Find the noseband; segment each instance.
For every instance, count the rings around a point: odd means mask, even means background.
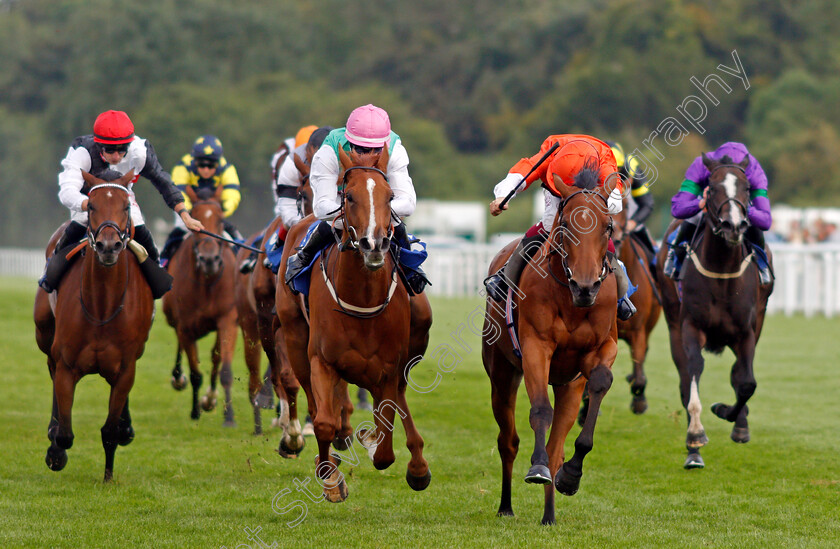
[[[601,199],[606,207],[608,201],[599,193],[594,193],[585,190],[581,190],[573,193],[561,202],[558,217],[560,222],[558,228],[560,232],[559,250],[562,256],[561,263],[565,276],[569,281],[573,281],[573,273],[567,262],[568,254],[565,248],[564,241],[564,237],[567,230],[568,224],[564,217],[564,211],[565,207],[572,198],[581,194],[594,195]],[[601,274],[598,279],[598,283],[603,282],[612,270],[605,254],[602,263],[603,265]],[[613,234],[614,228],[614,224],[612,216],[608,216],[610,220],[608,225],[609,237]],[[552,249],[552,253],[556,253],[556,249]]]
[[[132,228],[130,211],[131,203],[129,199],[129,211],[125,228],[121,229],[117,224],[109,220],[104,221],[94,230],[88,222],[87,232],[88,242],[91,249],[95,251],[95,242],[102,230],[109,227],[113,228],[116,232],[122,243],[124,249],[131,236],[131,228]],[[121,185],[110,183],[104,183],[93,187],[88,191],[88,195],[95,190],[102,188],[114,188],[122,190],[128,194],[129,192],[127,188]]]
[[[746,205],[735,197],[726,197],[728,198],[716,206],[712,212],[707,204],[706,214],[709,216],[712,223],[712,231],[716,236],[720,236],[723,230],[722,227],[723,220],[720,215],[722,209],[728,202],[733,202],[740,208],[745,219],[749,222],[748,215],[748,209]],[[710,173],[709,178],[711,180],[712,175],[720,169],[725,168],[731,168],[741,172],[745,177],[745,172],[744,168],[736,164],[724,164],[718,166]]]

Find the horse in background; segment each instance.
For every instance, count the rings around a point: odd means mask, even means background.
[[[657,258],[656,274],[670,335],[671,354],[679,373],[682,402],[688,416],[686,444],[688,455],[683,467],[689,469],[705,467],[699,449],[709,442],[700,418],[702,408],[699,393],[699,381],[704,368],[702,349],[718,354],[728,346],[737,357],[729,375],[737,401],[732,406],[718,403],[712,405],[711,410],[716,416],[734,423],[731,435],[733,442],[746,443],[750,438],[747,419],[747,402],[756,389],[753,365],[755,350],[762,328],[769,296],[774,285],[760,285],[757,265],[743,236],[748,228],[749,184],[744,173],[750,158],[735,165],[728,156],[717,162],[703,154],[703,162],[710,173],[704,220],[691,243],[682,270],[682,279],[679,285],[663,273],[668,235],[680,225],[680,220],[671,223]]]
[[[82,171],[88,193],[88,222],[87,239],[80,247],[84,257],[69,267],[54,294],[48,294],[41,288],[37,289],[34,311],[37,345],[46,355],[53,386],[53,405],[47,434],[51,444],[46,453],[46,466],[55,471],[63,470],[68,460],[66,450],[73,446],[72,410],[75,388],[82,377],[92,374],[101,375],[111,386],[108,415],[100,433],[105,454],[105,481],[112,480],[116,447],[128,445],[135,438],[127,398],[134,382],[136,362],[142,355],[150,330],[154,308],[152,292],[142,273],[135,253],[123,253],[127,247],[133,247],[129,192],[127,188],[135,174],[131,171],[115,181],[107,182]],[[48,259],[64,229],[59,229],[50,239],[46,252]]]
[[[273,271],[259,258],[252,272],[237,274],[235,287],[236,303],[244,344],[245,361],[249,372],[249,394],[254,412],[255,434],[262,433],[261,413],[258,396],[263,386],[263,379],[260,375],[261,351],[265,353],[268,360],[266,375],[279,399],[277,425],[283,429],[278,452],[283,457],[293,458],[299,455],[305,444],[298,416],[297,401],[300,385],[287,361],[280,360],[277,355],[285,353],[284,347],[275,344],[275,334],[279,326],[275,309],[275,299],[277,278]],[[298,189],[297,201],[299,211],[303,217],[312,213],[312,191],[309,184],[309,165],[295,155],[293,159],[300,175],[301,185]],[[276,216],[265,230],[247,239],[252,243],[260,234],[263,249],[277,231],[285,232],[283,220]],[[237,264],[245,261],[250,252],[241,248],[237,256]]]
[[[584,456],[592,449],[594,431],[601,403],[612,382],[611,367],[617,355],[616,281],[607,258],[607,246],[615,225],[606,211],[606,195],[598,186],[599,172],[585,167],[575,177],[575,186],[568,186],[556,175],[556,185],[563,199],[549,237],[522,273],[519,289],[510,288],[508,308],[487,299],[482,344],[482,360],[491,382],[493,414],[499,426],[498,447],[502,463],[502,492],[498,516],[512,516],[511,487],[513,465],[520,441],[514,424],[517,390],[523,377],[531,405],[529,417],[536,441],[525,482],[545,485],[542,524],[555,524],[554,488],[566,495],[574,495],[579,487]],[[581,432],[575,442],[575,453],[569,461],[565,459],[565,440],[577,417],[585,384],[588,388],[590,403]],[[497,253],[488,271],[493,274],[503,265],[517,245],[516,240]],[[552,411],[547,389],[550,384],[554,390],[554,407]],[[505,330],[507,309],[510,313],[512,329]],[[514,342],[514,330],[518,331],[518,349]],[[546,445],[546,432],[550,429],[550,436]]]
[[[406,476],[409,487],[418,491],[426,488],[432,479],[428,464],[422,455],[423,441],[411,417],[405,396],[409,370],[426,349],[432,318],[430,305],[424,293],[410,298],[405,286],[399,281],[395,259],[390,253],[392,229],[390,202],[394,195],[387,182],[388,151],[359,155],[339,149],[343,204],[339,217],[343,226],[341,241],[326,248],[313,268],[308,299],[294,295],[286,284],[278,283],[276,302],[280,327],[276,341],[286,347],[285,359],[289,360],[306,394],[319,448],[316,470],[328,501],[337,502],[347,499],[348,491],[343,475],[337,467],[343,457],[330,452],[330,444],[341,450],[352,449],[352,428],[348,421],[353,409],[347,390],[348,382],[369,390],[374,400],[374,426],[367,421],[357,428],[356,436],[367,449],[375,467],[382,471],[396,461],[392,446],[393,420],[398,411],[406,433],[406,444],[411,454]],[[308,217],[290,229],[277,280],[284,280],[287,259],[315,219]]]
[[[225,392],[224,426],[235,426],[234,413],[231,398],[231,388],[233,383],[232,364],[237,334],[237,313],[234,302],[235,257],[229,245],[212,237],[190,234],[169,261],[169,271],[173,277],[172,289],[163,297],[162,306],[168,322],[175,330],[178,342],[175,366],[173,370],[173,385],[178,391],[186,387],[181,370],[181,353],[185,351],[190,369],[190,380],[193,391],[193,402],[190,417],[196,421],[200,416],[198,392],[203,380],[196,341],[214,330],[217,334],[211,355],[212,365],[210,385],[207,394],[201,397],[200,404],[205,411],[213,411],[217,402],[217,381],[219,377]],[[220,235],[223,231],[223,213],[220,196],[224,188],[220,185],[213,194],[210,190],[195,192],[188,187],[187,192],[192,202],[191,215],[202,222],[208,231]]]

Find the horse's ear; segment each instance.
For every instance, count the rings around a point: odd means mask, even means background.
[[[389,161],[390,155],[387,146],[384,146],[377,161],[376,167],[382,172],[387,174],[387,169]]]
[[[187,186],[184,192],[193,204],[197,202],[199,200],[194,188],[190,185],[187,185]]]
[[[563,199],[565,199],[572,194],[576,190],[571,186],[567,185],[558,174],[553,174],[554,186]]]
[[[348,154],[344,150],[340,145],[338,148],[339,152],[339,156],[341,167],[342,165],[343,170],[347,170],[348,168],[353,166],[353,162]]]
[[[83,190],[87,191],[91,188],[97,185],[102,180],[100,180],[88,172],[81,170],[82,176],[85,182]]]
[[[294,164],[302,176],[307,176],[310,171],[310,166],[305,163],[297,154],[294,154],[293,159]]]
[[[222,202],[222,194],[224,190],[224,185],[220,183],[217,187],[214,193],[213,198],[215,200],[220,203]]]
[[[703,165],[711,172],[713,167],[717,165],[718,163],[717,161],[707,156],[705,152],[701,153]]]
[[[750,162],[750,158],[747,154],[738,165],[743,169],[746,170],[746,169]]]
[[[135,176],[134,168],[114,182],[115,183],[120,185],[126,187],[131,183]]]

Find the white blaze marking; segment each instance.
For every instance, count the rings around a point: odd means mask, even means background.
[[[370,197],[370,212],[369,225],[366,232],[366,235],[372,246],[373,244],[373,234],[375,226],[375,217],[374,200],[373,191],[375,187],[376,183],[371,177],[367,181],[367,189],[369,193]]]
[[[704,430],[700,420],[700,414],[702,410],[702,406],[700,402],[699,394],[696,377],[692,377],[690,389],[690,398],[687,409],[690,417],[690,421],[688,431],[693,434],[699,434]]]
[[[737,185],[737,177],[733,174],[729,173],[725,177],[722,183],[725,189],[728,198],[732,199],[736,198],[737,190],[736,183]],[[738,227],[742,220],[742,215],[740,208],[730,207],[730,213],[734,226]]]
[[[108,191],[106,196],[108,197],[112,197],[112,192],[110,191]]]

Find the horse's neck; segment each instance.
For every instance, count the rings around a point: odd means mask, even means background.
[[[361,307],[381,305],[387,297],[392,278],[393,263],[389,253],[386,254],[385,265],[376,271],[369,271],[365,265],[363,257],[360,252],[349,250],[341,252],[334,246],[331,251],[339,257],[333,261],[337,262],[334,270],[327,264],[327,274],[336,290],[339,297]]]
[[[107,267],[99,263],[94,250],[88,249],[84,259],[82,268],[83,274],[81,282],[81,290],[85,306],[93,316],[112,313],[114,308],[120,305],[127,284],[128,266],[130,251],[126,250],[119,254],[117,264],[111,267]]]
[[[743,244],[733,247],[728,245],[724,238],[714,234],[711,225],[707,220],[704,226],[702,237],[702,241],[695,244],[695,250],[702,262],[705,268],[713,271],[722,272],[736,271],[744,257]]]

